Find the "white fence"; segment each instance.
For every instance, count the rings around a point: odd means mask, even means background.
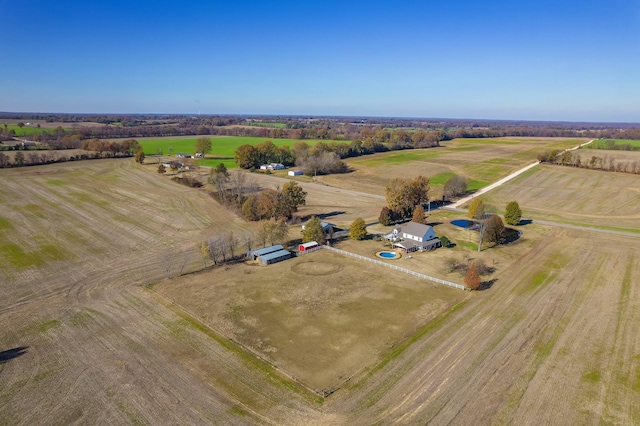
[[[376,264],[390,268],[401,272],[421,278],[458,289],[465,290],[469,290],[465,286],[455,283],[433,277],[413,271],[384,262],[339,249],[333,247],[327,246],[320,246],[316,249],[325,248],[348,256],[353,257]]]

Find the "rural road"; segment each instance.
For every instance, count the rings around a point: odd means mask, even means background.
[[[537,160],[536,162],[516,171],[505,177],[487,186],[480,189],[474,193],[468,196],[463,198],[452,204],[444,208],[454,209],[459,207],[465,204],[474,198],[484,194],[489,191],[498,187],[527,171],[541,163]],[[572,148],[567,149],[564,151],[570,151],[574,150],[591,143],[595,140],[590,140],[590,141]]]
[[[383,196],[339,188],[321,184],[315,183],[311,183],[296,181],[304,188],[311,188],[331,191],[343,194],[352,195],[358,197],[362,197],[385,201],[387,199]],[[284,178],[268,175],[257,175],[261,179],[271,180],[272,182],[277,183],[283,184],[291,181],[291,179]]]

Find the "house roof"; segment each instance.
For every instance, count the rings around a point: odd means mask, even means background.
[[[281,245],[277,245],[273,246],[267,247],[260,249],[251,251],[250,254],[256,256],[261,256],[274,252],[280,251],[284,249],[285,248]]]
[[[320,223],[323,230],[327,231],[329,228],[337,226],[333,224],[328,222],[321,221]],[[305,229],[306,225],[310,222],[311,218],[310,220],[304,223],[303,225],[303,229]]]
[[[417,236],[424,236],[428,231],[432,229],[431,226],[411,221],[402,227],[402,232],[412,235]]]
[[[285,256],[291,257],[291,253],[289,251],[285,250],[281,250],[274,252],[259,256],[260,260],[266,262],[273,259],[276,259]]]

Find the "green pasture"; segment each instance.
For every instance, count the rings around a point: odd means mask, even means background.
[[[487,161],[476,164],[468,165],[463,168],[466,174],[473,179],[492,182],[497,180],[509,174],[511,168],[496,164],[493,164]]]
[[[602,140],[598,140],[594,142],[595,147],[601,149],[603,149],[606,145],[608,141],[613,141],[614,145],[630,145],[633,147],[639,147],[640,149],[640,140],[617,139],[606,139]],[[589,148],[590,146],[588,145],[584,148]]]
[[[52,133],[54,129],[49,129],[33,127],[27,126],[21,127],[17,125],[8,125],[7,128],[8,130],[12,130],[15,132],[15,136],[18,137],[30,136],[30,135],[46,133]],[[4,126],[1,127],[4,129]]]
[[[433,176],[429,178],[430,185],[444,185],[444,182],[456,175],[452,172],[443,172],[445,173],[440,173]]]
[[[428,159],[437,158],[443,152],[432,148],[428,148],[426,149],[416,149],[400,151],[393,151],[385,153],[381,153],[360,157],[350,160],[351,164],[371,167],[386,166],[393,164],[403,164],[408,162],[417,161]]]
[[[257,127],[278,128],[285,128],[287,124],[283,123],[277,123],[265,122],[267,123],[259,122],[249,122],[244,124],[245,125]]]
[[[259,137],[210,137],[212,144],[212,148],[209,154],[222,157],[229,157],[233,158],[235,151],[238,147],[245,144],[256,145],[267,140],[272,141],[275,145],[280,146],[285,145],[291,147],[298,141],[291,139],[286,139]],[[181,152],[193,154],[198,136],[191,138],[167,138],[147,139],[139,140],[139,141],[146,155],[154,155],[160,151],[165,155],[169,155],[169,149],[171,146],[173,155]],[[321,140],[302,140],[306,143],[311,146]],[[322,142],[330,143],[334,141],[326,140]],[[335,141],[339,142],[345,141]]]

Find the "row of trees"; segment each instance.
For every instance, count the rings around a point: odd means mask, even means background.
[[[210,264],[215,265],[237,259],[243,252],[252,250],[259,246],[266,247],[267,245],[284,244],[288,238],[289,228],[285,221],[268,220],[260,223],[256,231],[252,231],[248,230],[238,235],[232,231],[225,232],[211,237],[200,243],[199,248],[201,254],[204,268]]]
[[[244,169],[258,168],[261,164],[280,163],[286,166],[290,166],[294,164],[295,158],[288,145],[276,146],[272,141],[268,140],[256,145],[245,144],[238,147],[234,154],[234,159],[237,165]]]
[[[618,160],[615,156],[607,154],[601,156],[595,155],[587,156],[583,157],[578,150],[574,151],[556,151],[546,151],[538,154],[538,160],[543,163],[553,164],[566,166],[583,168],[595,170],[610,171],[636,174],[640,174],[640,161],[636,160],[622,161]]]

